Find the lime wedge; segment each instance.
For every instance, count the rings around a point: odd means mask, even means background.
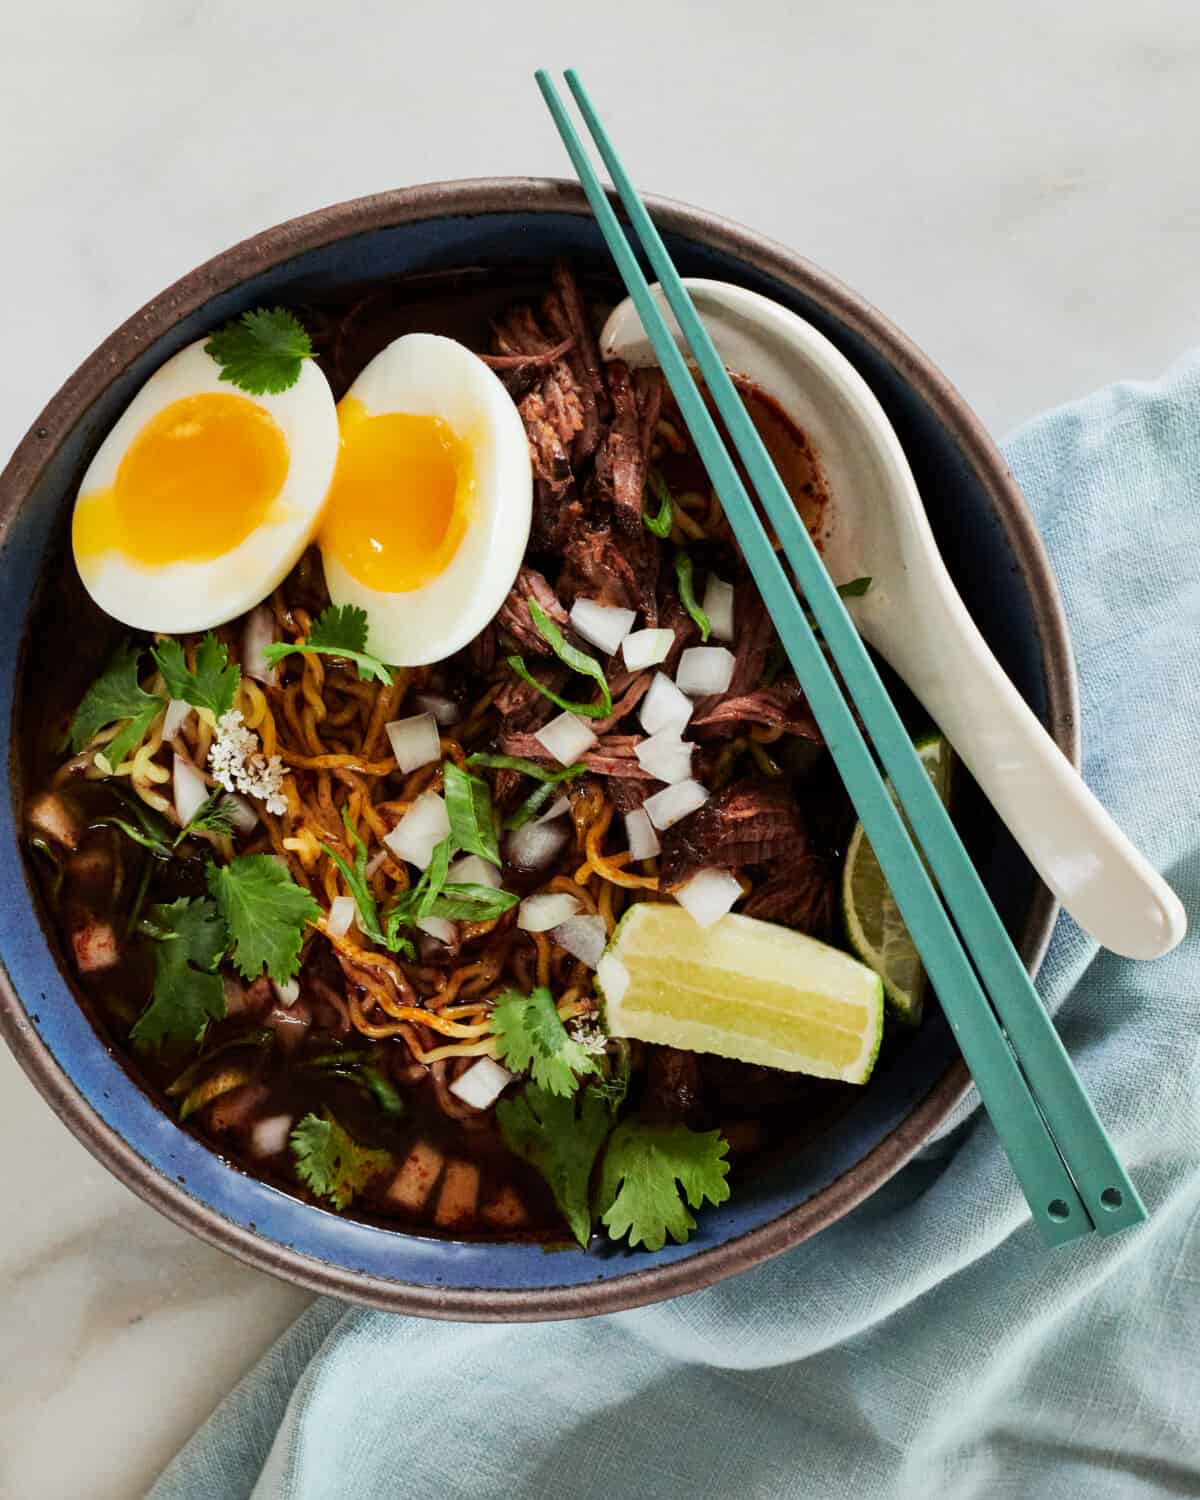
[[[596,981],[604,1000],[608,1033],[852,1083],[866,1082],[878,1053],[883,1023],[883,996],[879,977],[845,952],[778,925],[732,913],[703,929],[682,906],[644,902],[633,907],[620,922],[597,969]]]
[[[842,882],[843,914],[849,943],[856,956],[881,976],[888,1002],[899,1018],[912,1025],[920,1023],[927,980],[924,968],[860,821],[854,829],[844,862]],[[953,755],[947,740],[937,734],[918,741],[915,748],[944,804],[948,801]]]

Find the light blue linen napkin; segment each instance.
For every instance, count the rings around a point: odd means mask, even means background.
[[[1145,1228],[1048,1252],[1041,1246],[991,1127],[978,1108],[850,1217],[784,1257],[715,1288],[660,1306],[578,1323],[516,1327],[447,1325],[318,1303],[239,1386],[160,1479],[152,1500],[528,1497],[539,1500],[777,1500],[797,1496],[940,1500],[1119,1500],[1200,1493],[1200,940],[1149,966],[1114,959],[1062,918],[1040,980],[1066,1042],[1152,1213]],[[1200,887],[1200,354],[1181,362],[1158,384],[1120,384],[1029,424],[1008,443],[1007,455],[1034,508],[1061,583],[1079,662],[1087,780],[1182,895],[1195,924]]]

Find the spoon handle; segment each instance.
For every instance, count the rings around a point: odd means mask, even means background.
[[[923,590],[922,628],[899,630],[888,626],[885,609],[851,608],[863,633],[889,660],[927,708],[1048,887],[1074,919],[1103,946],[1126,957],[1148,959],[1164,955],[1183,939],[1187,921],[1179,898],[1114,822],[1013,686],[972,621],[947,575],[942,589]]]

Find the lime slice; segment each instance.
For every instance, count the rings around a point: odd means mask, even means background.
[[[597,970],[597,986],[604,997],[606,1026],[611,1034],[854,1083],[866,1082],[878,1053],[883,1023],[883,995],[879,977],[845,952],[778,925],[732,913],[703,929],[682,906],[643,902],[633,907],[619,924]]]
[[[842,882],[843,914],[849,943],[856,956],[882,977],[888,1002],[900,1019],[914,1026],[920,1022],[927,980],[923,966],[869,841],[860,821],[854,829],[844,862]],[[944,804],[948,801],[953,754],[947,741],[937,734],[918,741],[915,748]]]

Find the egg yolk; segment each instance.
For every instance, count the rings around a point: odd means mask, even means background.
[[[325,509],[320,538],[321,550],[335,557],[353,578],[376,591],[395,593],[413,591],[442,573],[458,549],[473,508],[476,487],[470,449],[439,416],[392,412],[370,416],[360,401],[346,397],[338,406],[340,441],[339,457]]]
[[[268,411],[249,398],[231,393],[205,393],[179,399],[164,407],[141,427],[123,456],[111,488],[81,496],[74,512],[73,541],[76,558],[82,562],[114,549],[146,566],[210,560],[231,551],[265,520],[286,479],[290,462],[286,436]]]

